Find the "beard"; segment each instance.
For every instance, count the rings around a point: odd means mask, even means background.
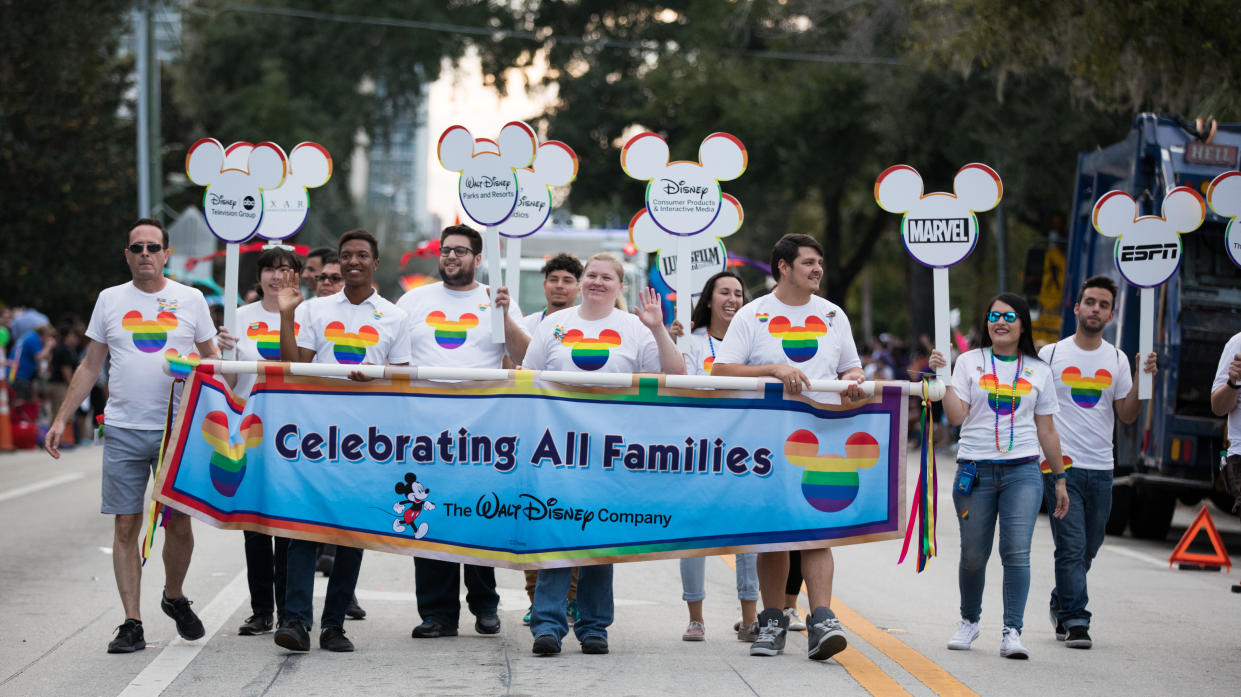
[[[452,287],[464,286],[469,284],[474,281],[475,273],[475,269],[473,265],[466,266],[462,263],[455,272],[451,272],[441,265],[438,269],[439,275],[444,285]]]

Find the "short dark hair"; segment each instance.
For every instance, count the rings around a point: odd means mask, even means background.
[[[720,279],[727,277],[734,278],[740,283],[743,297],[742,301],[743,305],[749,301],[744,282],[735,272],[725,270],[715,274],[707,280],[694,306],[691,316],[691,330],[702,327],[709,327],[711,319],[711,309],[708,302],[714,291],[714,287]]]
[[[329,258],[335,259],[337,255],[336,251],[327,247],[319,247],[312,250],[306,254],[307,259],[317,257],[321,259],[324,264],[329,263]]]
[[[772,276],[778,283],[780,279],[779,261],[784,261],[791,266],[798,256],[800,247],[809,247],[813,249],[822,257],[823,251],[821,244],[814,238],[808,235],[797,233],[788,233],[779,239],[773,246],[770,263]]]
[[[373,234],[361,228],[348,231],[342,234],[338,243],[338,253],[343,244],[352,240],[363,240],[369,243],[374,258],[378,260],[378,243]]]
[[[291,250],[280,247],[273,247],[263,251],[257,261],[256,275],[261,275],[262,269],[277,268],[282,262],[286,262],[292,267],[295,274],[300,274],[304,267],[302,258]],[[264,291],[260,282],[256,278],[255,291],[261,300],[264,296]]]
[[[1085,290],[1092,288],[1101,288],[1110,292],[1112,296],[1112,304],[1115,305],[1116,297],[1118,293],[1118,286],[1110,277],[1103,275],[1098,275],[1088,278],[1082,285],[1077,296],[1076,302],[1079,303],[1083,300]]]
[[[981,317],[980,337],[982,348],[989,347],[993,344],[987,328],[987,315],[996,302],[1002,302],[1013,308],[1021,322],[1021,332],[1019,336],[1018,347],[1019,353],[1035,358],[1038,357],[1032,334],[1032,324],[1028,302],[1020,296],[1010,293],[1000,293],[994,297],[987,303]]]
[[[126,238],[126,247],[130,242],[130,235],[135,228],[144,225],[156,227],[162,232],[162,242],[166,252],[170,243],[169,234],[160,221],[156,219],[143,217],[138,219],[131,224],[127,231]]]
[[[575,256],[567,253],[561,252],[547,260],[541,270],[545,278],[555,271],[564,271],[570,273],[580,282],[584,268],[579,259]]]
[[[481,234],[476,230],[467,225],[458,224],[444,228],[440,238],[441,244],[448,235],[460,235],[469,238],[471,242],[471,249],[473,254],[477,255],[481,253],[483,246]]]

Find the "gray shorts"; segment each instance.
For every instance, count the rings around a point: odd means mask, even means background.
[[[159,430],[137,430],[105,425],[102,477],[102,500],[101,513],[117,515],[144,513],[146,487],[156,469],[163,432]]]

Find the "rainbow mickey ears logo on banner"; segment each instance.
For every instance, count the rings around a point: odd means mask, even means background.
[[[460,172],[459,197],[466,214],[478,224],[487,226],[500,224],[514,211],[518,197],[518,182],[515,170],[531,167],[536,154],[537,138],[533,130],[526,124],[515,121],[507,124],[501,129],[498,140],[475,139],[465,127],[456,125],[445,130],[439,140],[437,152],[440,163],[447,170]]]
[[[499,234],[509,238],[519,238],[529,236],[540,230],[549,218],[552,210],[552,195],[550,187],[566,186],[575,179],[578,169],[578,158],[569,146],[559,141],[549,141],[539,145],[531,167],[515,170],[518,192],[518,198],[511,215],[498,226]]]
[[[1151,288],[1163,284],[1175,274],[1180,262],[1182,250],[1180,235],[1196,230],[1205,219],[1205,205],[1201,196],[1191,188],[1182,186],[1171,190],[1163,200],[1162,215],[1140,216],[1136,201],[1127,192],[1114,190],[1101,197],[1094,206],[1092,218],[1094,227],[1099,233],[1109,237],[1116,237],[1115,259],[1118,270],[1130,284],[1143,288]]]
[[[185,356],[181,355],[175,348],[168,348],[164,354],[165,361],[163,368],[165,373],[176,380],[185,380],[201,362],[200,356],[196,353],[192,352]]]
[[[1210,184],[1207,190],[1207,200],[1211,208],[1216,214],[1229,220],[1225,233],[1226,250],[1232,262],[1241,268],[1241,224],[1237,223],[1241,215],[1241,171],[1230,171],[1217,176]]]
[[[209,464],[210,479],[215,489],[224,496],[231,497],[235,494],[244,477],[246,469],[246,451],[260,445],[262,441],[263,431],[261,419],[256,414],[249,414],[241,420],[240,429],[241,443],[232,443],[227,414],[222,411],[211,411],[204,418],[201,429],[204,440],[214,448]]]
[[[833,454],[819,454],[819,442],[814,433],[803,428],[790,435],[785,444],[784,455],[791,464],[804,468],[802,479],[802,492],[807,502],[817,510],[830,513],[841,511],[853,503],[859,491],[860,481],[858,470],[872,467],[879,461],[880,446],[873,436],[865,432],[855,432],[845,440],[845,455]]]
[[[877,203],[885,211],[903,215],[901,229],[902,240],[908,252],[918,262],[931,268],[946,268],[957,264],[970,254],[977,243],[978,225],[975,213],[990,210],[1000,202],[1003,190],[999,175],[985,164],[973,163],[962,167],[954,178],[953,193],[937,192],[923,195],[923,180],[917,171],[907,165],[893,165],[880,174],[875,183],[874,196]]]
[[[228,243],[238,243],[249,239],[259,226],[263,215],[263,191],[280,188],[286,176],[286,158],[282,149],[274,143],[265,142],[255,146],[245,142],[233,143],[227,150],[214,138],[203,138],[190,147],[186,159],[187,176],[194,184],[206,187],[202,204],[206,221],[214,236]]]

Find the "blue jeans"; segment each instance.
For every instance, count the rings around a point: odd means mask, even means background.
[[[687,602],[698,602],[705,599],[705,557],[690,557],[680,559],[680,569],[683,588],[683,600]],[[758,584],[755,553],[736,554],[736,574],[737,596],[739,600],[757,601],[759,597],[759,588]]]
[[[953,499],[960,528],[961,556],[958,575],[961,600],[961,618],[975,623],[980,619],[986,567],[991,552],[997,518],[1000,530],[999,550],[1004,570],[1003,584],[1004,626],[1021,630],[1030,581],[1029,554],[1032,536],[1042,494],[1042,483],[1037,461],[1020,464],[976,464],[977,476],[970,496],[962,495],[953,482]]]
[[[1113,471],[1084,469],[1072,467],[1067,470],[1067,491],[1070,502],[1069,511],[1063,519],[1051,518],[1051,529],[1055,543],[1055,587],[1051,593],[1051,607],[1066,629],[1075,626],[1089,627],[1091,614],[1086,608],[1088,602],[1087,573],[1104,539],[1111,506]],[[1043,496],[1050,511],[1055,506],[1054,479],[1045,475]]]
[[[577,602],[580,616],[574,625],[574,633],[580,641],[593,635],[607,640],[607,630],[614,618],[613,583],[613,564],[578,566]],[[566,614],[566,598],[570,585],[572,568],[540,569],[535,589],[530,626],[532,635],[536,638],[543,635],[553,635],[559,642],[569,632]]]
[[[316,563],[318,559],[318,542],[290,539],[287,551],[287,561],[285,615],[287,620],[298,622],[308,628],[313,627],[313,588]],[[343,627],[345,612],[354,594],[358,578],[363,551],[358,548],[338,546],[334,564],[329,579],[321,622],[322,627]]]

